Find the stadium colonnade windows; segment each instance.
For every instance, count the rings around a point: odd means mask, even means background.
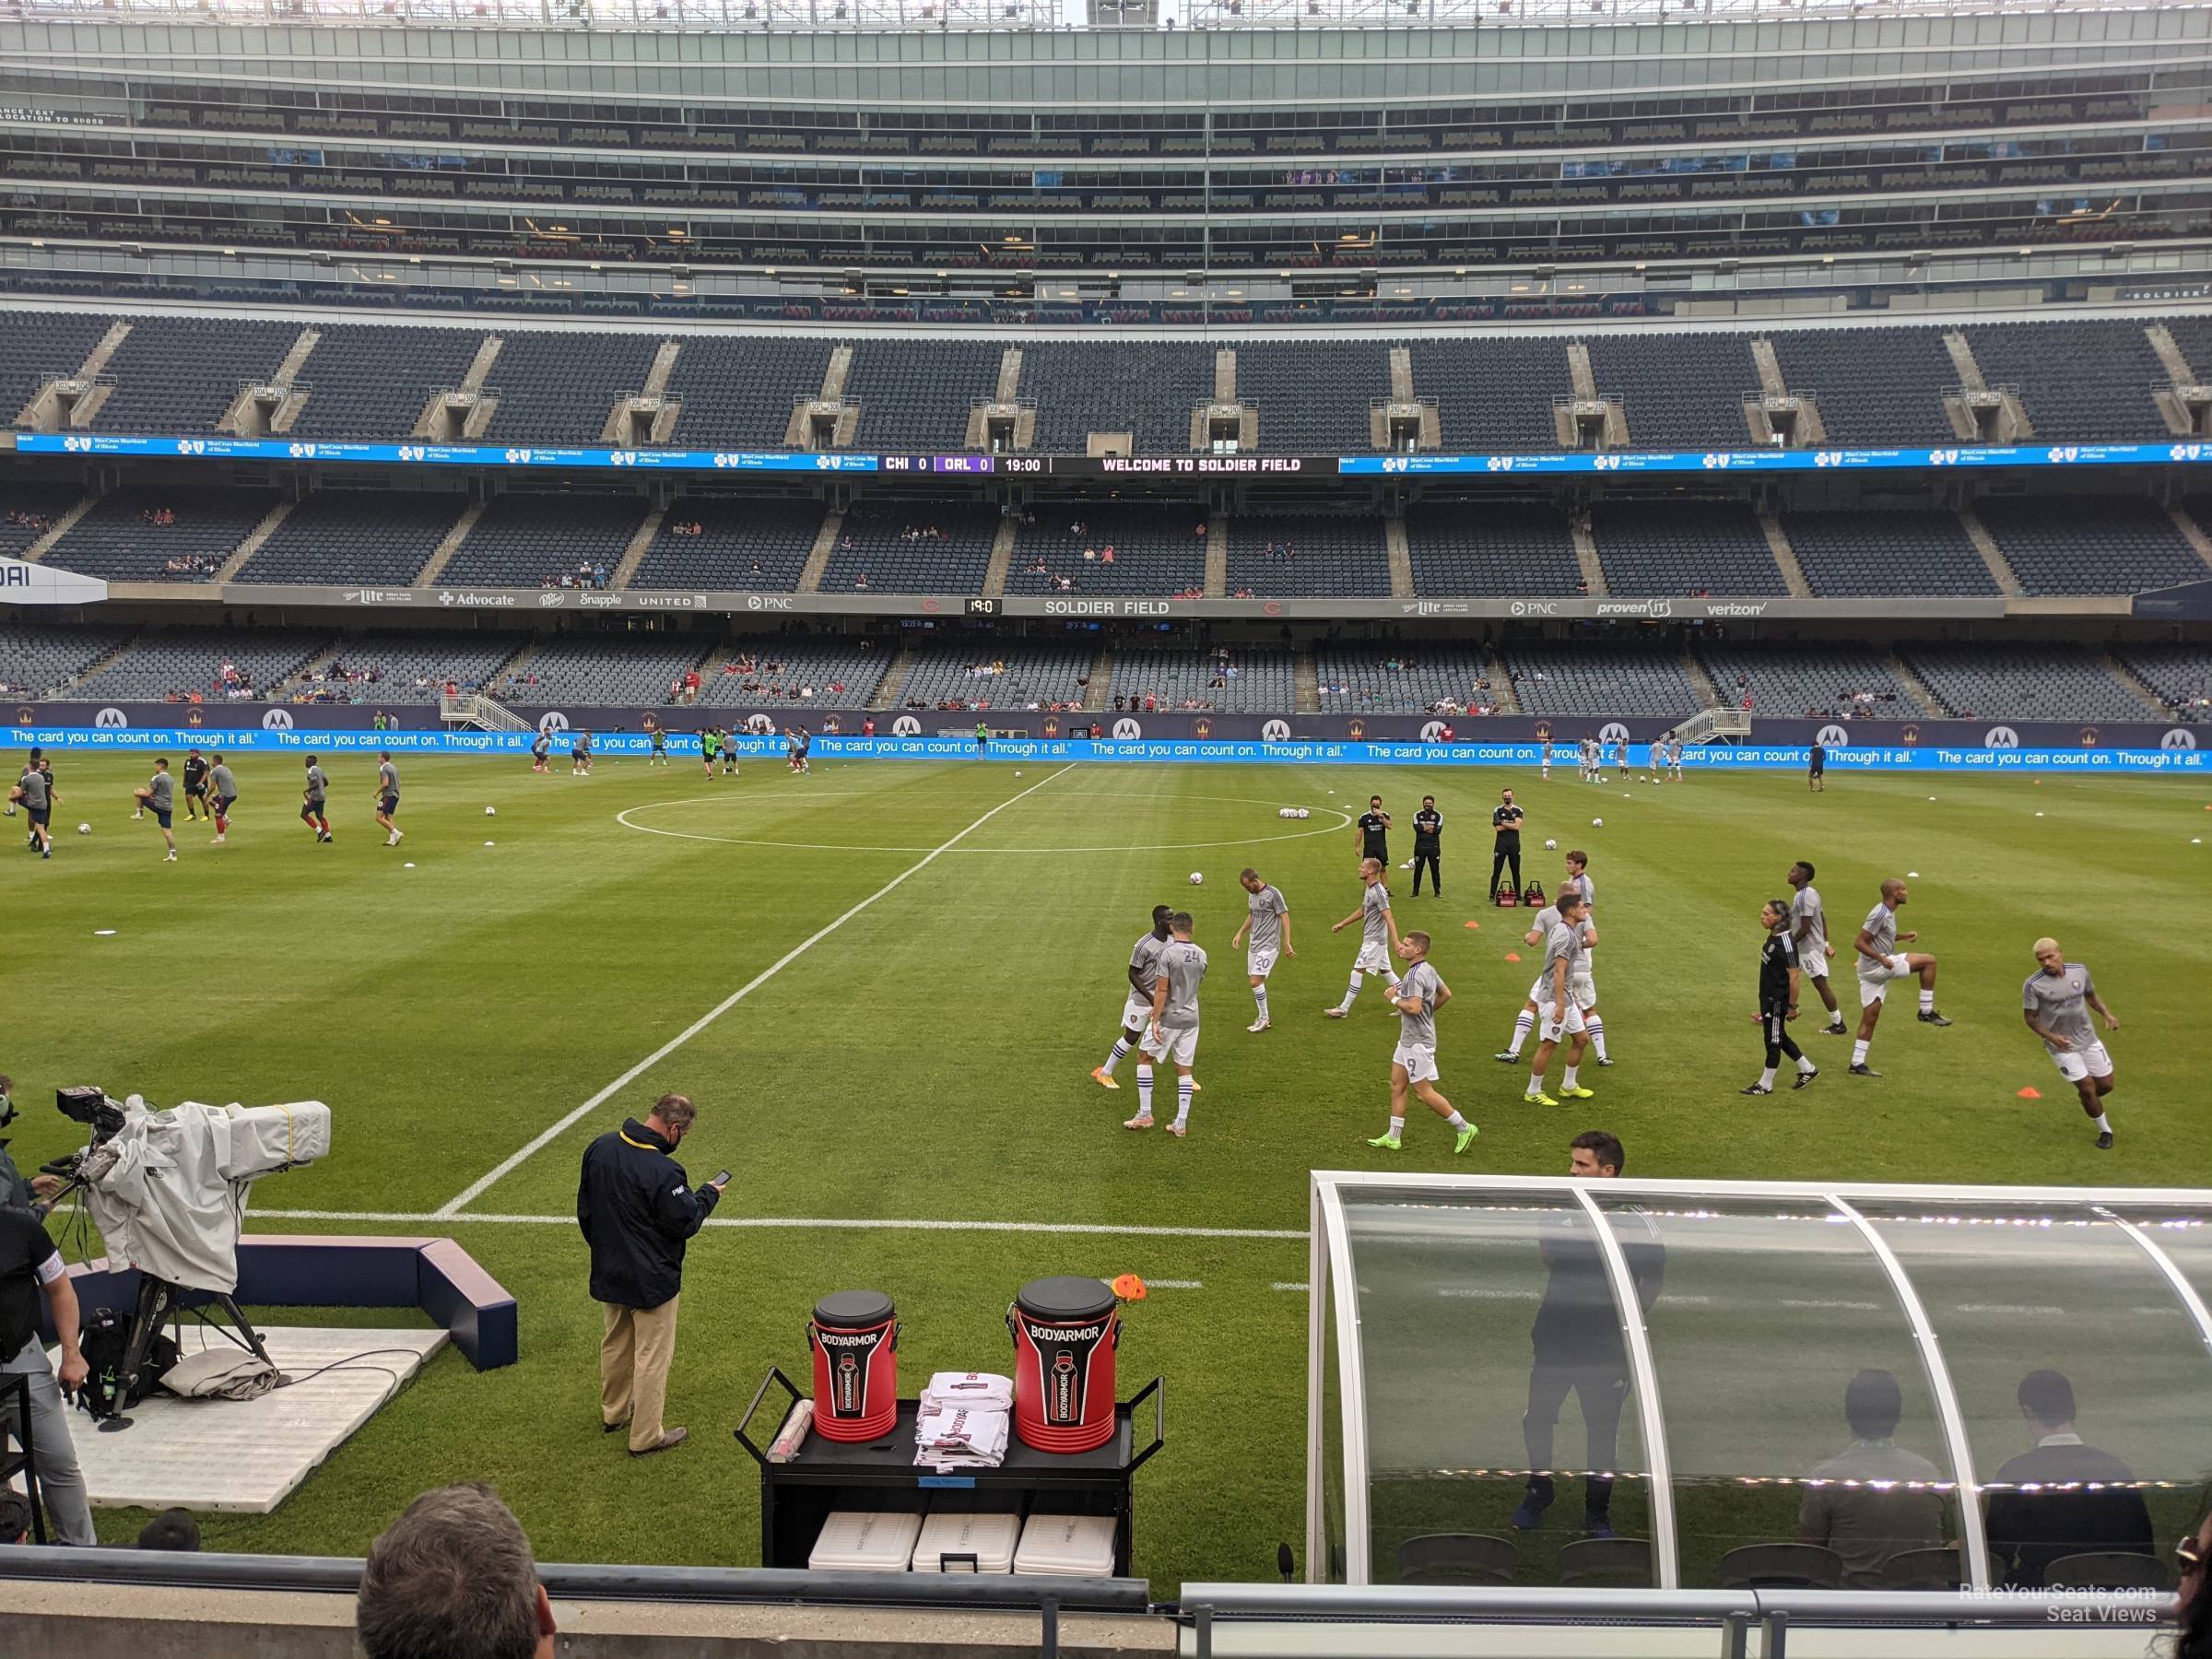
[[[1314,1173],[1307,1559],[1313,1582],[1742,1588],[1751,1583],[1875,1589],[2025,1586],[2049,1584],[2172,1586],[2164,1547],[2197,1523],[2212,1453],[2212,1193],[1341,1174]],[[2122,1513],[2125,1559],[2088,1562],[2098,1524],[2075,1508],[2090,1490]],[[2077,1408],[2072,1425],[2032,1419],[2021,1402],[2040,1371],[2065,1377]],[[2122,1474],[2054,1492],[2036,1461],[2101,1454],[2125,1466]],[[1528,1528],[1532,1476],[1551,1478],[1551,1500]],[[2041,1506],[2020,1538],[2020,1499]]]

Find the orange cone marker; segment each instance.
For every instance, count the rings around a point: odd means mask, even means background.
[[[2041,1100],[2041,1091],[2031,1086],[2024,1088],[2018,1091],[2018,1098],[2029,1100]]]

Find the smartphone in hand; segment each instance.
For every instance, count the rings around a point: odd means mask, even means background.
[[[732,1172],[726,1169],[723,1169],[713,1177],[709,1184],[724,1189],[732,1179]]]

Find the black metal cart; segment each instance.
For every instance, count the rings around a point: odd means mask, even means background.
[[[828,1515],[840,1509],[903,1512],[943,1512],[1112,1515],[1115,1520],[1113,1575],[1130,1576],[1133,1543],[1133,1475],[1164,1444],[1164,1383],[1156,1376],[1129,1400],[1117,1403],[1114,1436],[1094,1452],[1068,1454],[1039,1452],[1012,1439],[1001,1467],[941,1473],[913,1464],[917,1400],[900,1400],[895,1426],[886,1437],[868,1442],[839,1442],[810,1431],[791,1461],[775,1464],[749,1432],[771,1390],[782,1389],[766,1438],[771,1441],[802,1394],[779,1369],[771,1367],[734,1434],[761,1468],[761,1565],[768,1568],[804,1569]],[[1137,1450],[1136,1411],[1149,1399],[1154,1406],[1149,1442]]]

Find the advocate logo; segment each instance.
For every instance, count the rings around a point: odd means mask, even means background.
[[[2020,746],[2017,732],[2009,726],[1998,725],[1988,729],[1984,737],[1984,748],[1995,750],[2017,750]]]

